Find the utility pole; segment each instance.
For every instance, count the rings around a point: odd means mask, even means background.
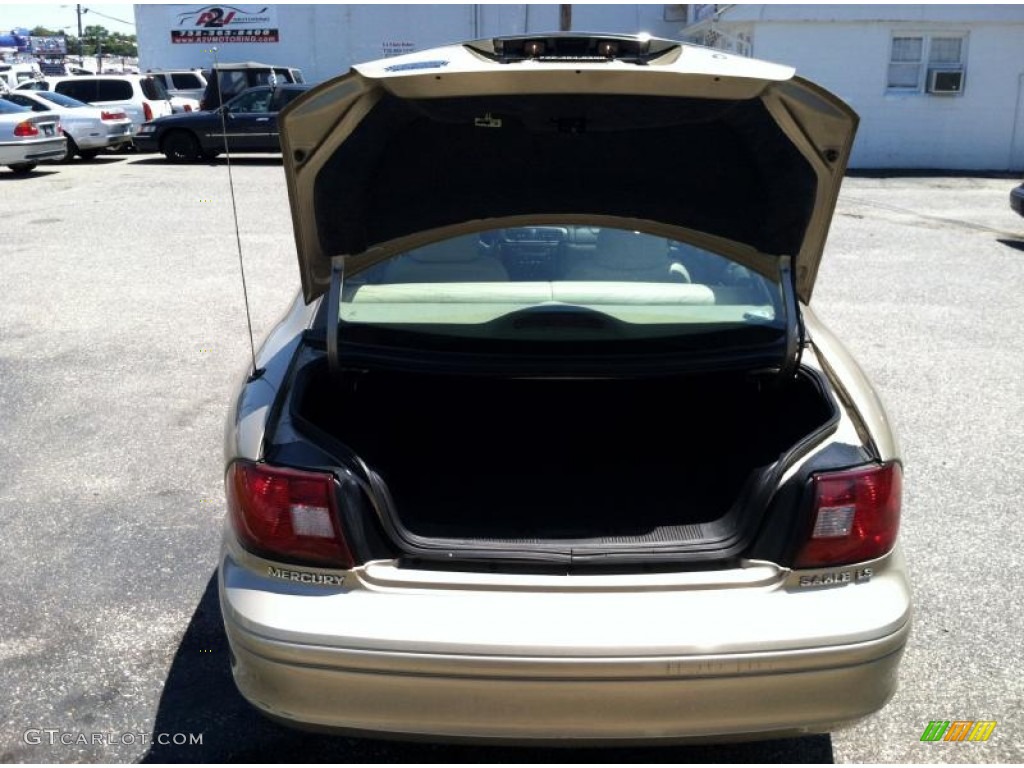
[[[82,27],[82,8],[80,4],[76,4],[77,18],[78,40],[79,66],[84,68],[83,47],[83,42],[82,38],[83,34]]]

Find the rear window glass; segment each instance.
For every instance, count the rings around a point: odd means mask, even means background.
[[[133,98],[133,90],[132,85],[129,81],[115,80],[101,80],[97,82],[97,95],[95,101],[131,101]]]
[[[100,100],[97,96],[98,91],[97,86],[97,81],[89,80],[71,80],[67,81],[59,82],[53,87],[55,91],[80,101],[89,103]]]
[[[192,73],[173,73],[171,76],[171,81],[175,89],[198,89],[203,87],[203,83],[199,80],[198,76]]]
[[[26,112],[31,111],[23,106],[17,105],[5,99],[0,99],[0,114],[12,114]]]
[[[249,87],[249,83],[245,71],[221,71],[218,78],[219,88],[224,98],[239,93]]]
[[[3,102],[9,102],[36,112],[42,112],[49,111],[48,107],[23,94],[12,93],[2,96]]]
[[[58,93],[45,91],[38,93],[39,98],[43,99],[57,105],[69,108],[78,108],[87,107],[87,104],[69,96]]]
[[[164,100],[168,99],[167,91],[162,80],[150,77],[144,77],[140,82],[142,91],[145,98],[152,100]]]
[[[254,71],[250,73],[250,82],[254,85],[275,85],[290,81],[287,77],[285,71],[279,70],[277,71]]]
[[[518,339],[611,339],[646,338],[747,327],[784,329],[781,289],[776,277],[763,275],[727,257],[696,246],[637,231],[578,225],[546,225],[497,229],[438,242],[401,254],[345,278],[340,314],[342,322],[466,336]]]

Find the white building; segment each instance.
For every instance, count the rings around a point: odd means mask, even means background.
[[[862,118],[850,166],[866,168],[926,168],[1018,171],[1024,169],[1024,5],[690,5],[688,15],[691,23],[681,34],[688,39],[746,55],[792,65],[803,76],[820,83],[849,103]]]
[[[204,5],[136,5],[135,12],[141,69],[210,67],[214,58],[210,49],[216,45],[219,61],[248,61],[300,67],[308,81],[315,82],[341,74],[354,63],[475,38],[564,29],[631,33],[646,32],[656,36],[678,37],[687,7],[674,5]]]

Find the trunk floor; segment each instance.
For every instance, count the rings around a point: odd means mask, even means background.
[[[345,439],[386,482],[403,526],[416,535],[435,538],[519,542],[686,543],[708,539],[710,523],[720,520],[740,497],[745,486],[779,456],[777,435],[767,422],[775,422],[752,398],[736,396],[726,410],[690,401],[681,390],[668,397],[664,385],[638,391],[636,383],[608,382],[538,382],[481,382],[479,387],[458,386],[442,390],[409,387],[400,392],[377,386],[361,386],[347,409]]]

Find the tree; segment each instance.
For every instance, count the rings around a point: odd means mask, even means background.
[[[58,30],[54,30],[41,26],[37,26],[31,29],[30,34],[32,36],[48,37],[59,36],[63,33]]]
[[[118,32],[111,32],[101,25],[88,25],[83,31],[83,40],[96,53],[104,53],[117,56],[137,56],[137,43],[135,35],[128,35]]]

